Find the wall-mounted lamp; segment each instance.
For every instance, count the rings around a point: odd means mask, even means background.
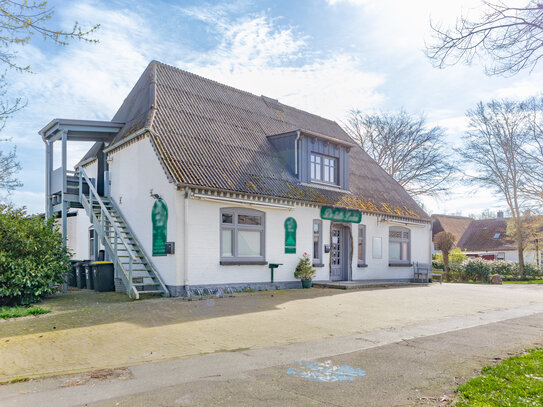
[[[153,193],[153,189],[150,190],[150,195],[153,199],[157,199],[155,200],[161,199],[161,196],[159,194]]]

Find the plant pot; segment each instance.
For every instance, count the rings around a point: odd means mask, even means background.
[[[302,286],[304,289],[307,288],[311,288],[312,284],[312,280],[301,280]]]

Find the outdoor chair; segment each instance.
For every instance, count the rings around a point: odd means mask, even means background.
[[[432,267],[431,264],[425,263],[415,262],[413,266],[414,268],[414,275],[413,279],[415,283],[428,283],[429,281],[430,275],[432,271]]]

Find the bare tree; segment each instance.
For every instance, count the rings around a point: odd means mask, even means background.
[[[455,237],[451,232],[442,231],[435,235],[434,240],[434,245],[437,250],[441,250],[443,257],[444,268],[446,273],[448,273],[450,269],[449,266],[449,257],[450,251],[454,248],[455,244]]]
[[[523,237],[523,247],[525,251],[528,250],[535,252],[535,258],[538,269],[540,266],[539,252],[540,248],[540,242],[543,242],[543,216],[535,216],[531,214],[531,211],[526,210],[520,220],[520,222],[516,222],[512,219],[509,220],[507,224],[507,229],[506,233],[508,237],[515,239],[518,232],[521,233]],[[517,229],[518,225],[520,225],[520,229]]]
[[[463,139],[464,143],[459,152],[464,161],[476,173],[468,175],[468,180],[481,186],[493,188],[507,204],[511,213],[511,218],[515,228],[515,238],[519,259],[519,266],[521,274],[524,278],[524,256],[525,238],[522,232],[522,215],[527,206],[527,202],[523,194],[523,188],[525,184],[525,174],[523,170],[523,159],[522,150],[528,138],[527,125],[527,114],[521,103],[503,100],[493,101],[487,104],[479,103],[476,108],[468,111],[469,129]]]
[[[97,42],[89,35],[98,29],[98,25],[85,30],[76,22],[70,31],[61,30],[47,26],[47,22],[54,15],[54,8],[49,6],[47,1],[11,0],[0,0],[0,66],[3,65],[7,69],[11,68],[21,72],[31,72],[30,66],[23,66],[17,63],[15,49],[28,44],[34,35],[38,35],[59,45],[67,45],[69,40],[80,40],[90,42]],[[9,192],[22,184],[15,177],[20,167],[16,157],[16,152],[15,148],[9,151],[0,151],[0,188]],[[17,111],[25,106],[21,99],[9,100],[5,98],[7,85],[4,76],[0,76],[0,130],[4,127],[5,121]],[[9,141],[6,139],[1,139],[0,142]]]
[[[524,157],[523,166],[526,181],[523,186],[523,192],[540,204],[539,207],[543,206],[543,98],[532,98],[522,103],[528,114],[528,137],[527,142],[522,151]]]
[[[349,114],[345,127],[350,136],[384,169],[413,196],[434,195],[445,190],[452,174],[455,172],[455,168],[450,162],[450,156],[444,139],[446,134],[439,126],[431,127],[427,126],[424,116],[415,117],[402,110],[397,113],[363,114],[357,110],[352,110]]]
[[[444,28],[432,22],[430,24],[434,32],[434,41],[426,46],[426,53],[436,67],[441,68],[461,62],[471,63],[474,57],[490,57],[491,63],[485,66],[485,70],[488,75],[513,75],[524,69],[533,69],[543,55],[543,4],[538,0],[527,1],[526,7],[516,7],[510,6],[499,0],[483,1],[483,7],[474,20],[465,14],[456,20],[455,28]]]

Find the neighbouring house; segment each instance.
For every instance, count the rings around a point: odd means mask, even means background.
[[[509,219],[504,217],[503,212],[499,210],[497,218],[491,219],[474,219],[466,217],[442,215],[432,215],[433,225],[433,238],[438,233],[442,231],[452,232],[456,239],[456,247],[466,252],[469,257],[480,257],[487,260],[499,260],[518,261],[518,253],[515,242],[507,234],[507,223]],[[535,248],[528,248],[524,253],[524,259],[526,263],[537,263],[538,257]]]
[[[438,233],[443,232],[447,232],[451,233],[454,237],[454,241],[455,245],[456,245],[473,219],[469,217],[456,216],[446,215],[434,214],[431,215],[432,223],[432,241],[434,242],[435,237]],[[441,252],[435,250],[433,252]]]
[[[200,290],[289,287],[301,286],[292,274],[303,252],[309,253],[317,270],[315,280],[357,280],[410,281],[413,277],[413,263],[431,261],[431,220],[402,187],[359,147],[335,122],[281,103],[275,99],[251,94],[158,62],[151,62],[111,121],[55,119],[40,131],[46,146],[46,216],[60,216],[64,238],[77,259],[96,258],[101,251],[114,263],[118,288],[137,298],[141,292],[180,296]],[[67,169],[67,144],[73,141],[94,141],[94,145],[72,171]],[[61,167],[53,169],[53,143],[61,144]],[[270,266],[280,265],[271,275]]]

